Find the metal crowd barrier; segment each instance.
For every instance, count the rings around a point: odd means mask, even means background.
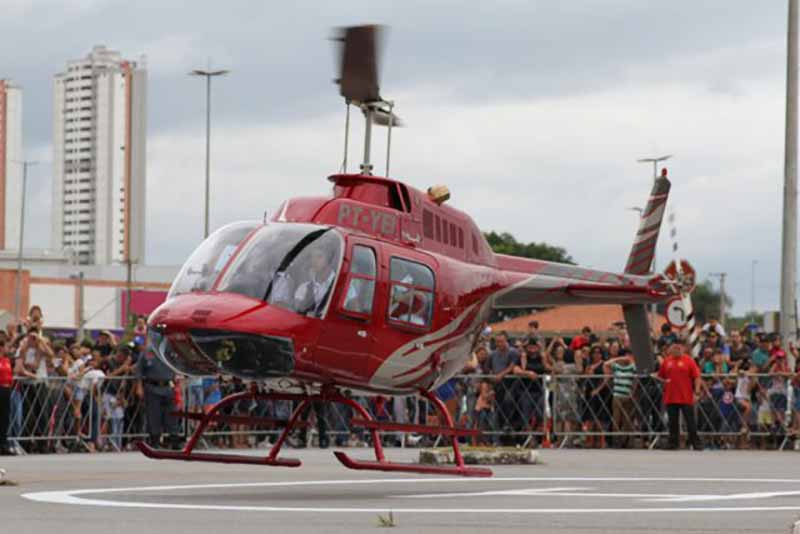
[[[629,398],[613,397],[614,376],[596,375],[543,375],[535,379],[508,375],[502,379],[474,374],[454,377],[436,392],[449,408],[458,426],[483,430],[480,438],[471,438],[472,445],[550,445],[558,447],[654,447],[666,434],[666,417],[662,402],[663,383],[649,375],[635,375]],[[133,448],[133,441],[146,437],[144,403],[135,394],[135,377],[106,377],[96,381],[55,377],[44,379],[19,379],[12,390],[9,439],[31,452],[64,452],[72,450],[124,450]],[[767,446],[784,449],[797,434],[800,423],[800,389],[786,376],[728,374],[703,376],[704,388],[695,408],[698,431],[708,445],[722,447]],[[377,420],[442,425],[429,403],[415,396],[402,397],[355,397]],[[332,446],[363,445],[369,438],[368,434],[350,426],[352,408],[330,404],[321,414],[313,410],[308,416],[308,430],[300,436],[308,446],[318,439],[318,418],[322,417]],[[244,388],[244,384],[210,378],[203,379],[181,378],[176,396],[178,411],[201,411],[217,398]],[[250,427],[220,423],[212,424],[204,436],[208,447],[240,447],[267,446],[282,429],[278,427]],[[251,415],[274,420],[287,420],[293,408],[291,401],[242,402],[230,409],[230,415]],[[412,436],[397,432],[385,434],[386,445],[437,445],[440,440],[426,436]],[[195,422],[180,419],[180,432],[188,436]]]

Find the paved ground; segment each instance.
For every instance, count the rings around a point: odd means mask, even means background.
[[[794,453],[758,452],[542,451],[543,466],[497,467],[495,479],[457,479],[349,471],[339,465],[328,450],[287,451],[305,461],[300,469],[151,461],[137,454],[59,455],[0,459],[0,465],[19,486],[0,486],[0,510],[3,532],[63,534],[154,533],[215,533],[234,534],[274,532],[375,532],[379,515],[391,509],[399,525],[394,532],[456,533],[478,531],[555,533],[638,532],[723,533],[753,532],[786,533],[800,516],[800,455]],[[391,451],[393,458],[411,460],[414,451]],[[368,450],[355,450],[351,455],[368,458]]]

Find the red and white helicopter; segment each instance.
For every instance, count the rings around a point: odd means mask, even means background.
[[[614,303],[622,305],[639,369],[649,369],[653,361],[646,305],[675,298],[681,290],[665,276],[649,272],[670,187],[666,175],[656,180],[623,274],[494,254],[470,216],[446,204],[450,193],[441,185],[423,191],[396,180],[371,175],[370,146],[372,124],[397,125],[392,105],[379,96],[376,54],[380,27],[361,26],[342,29],[340,92],[349,105],[359,106],[366,118],[364,158],[360,174],[332,174],[333,195],[287,200],[269,221],[231,223],[212,234],[191,255],[173,283],[167,299],[150,317],[151,343],[160,358],[179,373],[191,375],[226,374],[249,381],[250,390],[226,397],[206,414],[180,414],[200,422],[182,451],[157,450],[142,442],[140,449],[150,458],[298,467],[301,461],[279,457],[280,448],[313,402],[348,404],[359,416],[350,423],[371,432],[376,460],[358,460],[339,450],[334,454],[347,468],[472,476],[492,476],[489,469],[465,466],[456,438],[476,434],[474,430],[456,428],[447,409],[432,391],[463,369],[493,309],[568,304]],[[263,418],[223,415],[221,408],[246,399],[292,400],[299,403],[267,457],[193,452],[198,440],[210,422],[225,421],[240,424],[263,424]],[[344,388],[384,395],[420,395],[434,404],[446,425],[432,426],[375,421],[360,404],[340,393]],[[417,432],[451,437],[456,466],[400,464],[385,459],[379,431]]]

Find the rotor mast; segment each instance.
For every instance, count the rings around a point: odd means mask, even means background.
[[[365,118],[365,129],[363,159],[360,168],[361,174],[371,175],[373,170],[371,156],[373,125],[388,126],[387,143],[386,172],[388,176],[391,144],[391,130],[393,126],[402,126],[402,122],[393,112],[394,103],[384,100],[380,95],[378,79],[378,63],[379,47],[384,28],[376,25],[365,25],[342,28],[334,40],[340,42],[340,62],[339,77],[335,81],[340,85],[340,93],[347,105],[347,116],[345,126],[345,152],[342,164],[343,172],[347,173],[347,156],[349,132],[349,107],[352,103],[360,108]]]

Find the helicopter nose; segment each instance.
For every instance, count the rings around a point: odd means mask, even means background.
[[[244,379],[253,380],[283,377],[291,374],[295,367],[295,347],[292,337],[267,333],[244,332],[233,328],[235,321],[228,321],[233,309],[222,310],[214,308],[219,320],[205,313],[199,314],[198,310],[208,309],[208,303],[188,296],[167,303],[155,311],[150,330],[150,345],[162,359],[176,370],[184,374],[197,375],[225,373]],[[258,317],[261,324],[270,324],[269,316]],[[261,314],[269,314],[269,310],[261,308]]]

